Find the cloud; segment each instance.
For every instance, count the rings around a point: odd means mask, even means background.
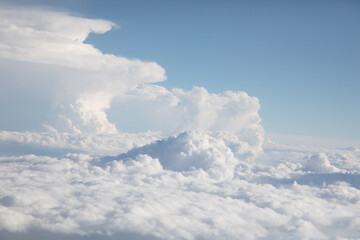
[[[209,93],[205,88],[197,87],[187,91],[180,89],[169,90],[152,84],[166,79],[164,69],[157,64],[103,53],[83,41],[91,33],[104,33],[114,27],[114,23],[105,20],[89,19],[62,12],[33,8],[5,7],[0,9],[0,69],[4,77],[0,84],[1,110],[13,130],[3,129],[0,134],[0,237],[14,239],[18,237],[38,239],[115,239],[119,237],[143,239],[296,239],[359,238],[360,192],[360,152],[358,148],[329,149],[299,146],[283,146],[267,140],[264,149],[265,135],[258,112],[261,107],[257,98],[248,96],[245,92],[228,91],[221,93]],[[41,131],[31,126],[19,131],[18,127],[31,122],[42,124]],[[128,129],[139,133],[122,133]]]
[[[145,126],[145,129],[150,129],[154,131],[160,131],[166,134],[174,134],[184,131],[207,131],[228,133],[235,134],[238,138],[251,146],[255,152],[261,151],[264,140],[264,131],[261,125],[261,119],[258,113],[260,106],[259,102],[257,98],[248,96],[245,92],[240,92],[228,91],[217,94],[208,92],[205,88],[199,87],[195,87],[189,91],[185,91],[181,89],[173,89],[170,91],[162,87],[153,85],[139,85],[122,95],[113,102],[113,111],[120,108],[125,110],[128,114],[119,119],[119,125],[126,124],[127,119],[129,118],[136,122],[136,125]],[[110,109],[109,117],[112,113]]]
[[[341,170],[331,165],[327,157],[324,153],[320,153],[310,157],[307,162],[305,168],[305,170],[311,171],[317,173],[331,173],[338,172]]]
[[[121,133],[111,134],[83,133],[76,133],[60,132],[56,131],[38,132],[25,132],[3,131],[0,132],[0,152],[4,155],[20,155],[25,154],[40,153],[51,156],[61,156],[69,152],[86,153],[97,155],[116,155],[132,149],[132,148],[142,146],[160,138],[160,134],[155,132],[148,132],[140,134]]]
[[[111,142],[105,140],[100,145],[98,135],[105,139],[123,139],[116,126],[127,129],[127,122],[144,128],[139,130],[158,132],[165,136],[169,134],[176,134],[183,131],[211,131],[228,142],[233,142],[234,151],[240,154],[247,154],[255,157],[261,153],[264,140],[264,132],[258,112],[260,106],[257,98],[249,97],[246,93],[229,91],[218,94],[209,93],[205,88],[195,87],[189,91],[175,89],[170,91],[162,87],[153,85],[140,85],[124,92],[113,100],[111,105],[111,95],[101,92],[79,96],[74,103],[69,104],[70,110],[59,116],[64,130],[49,125],[45,125],[48,134],[41,134],[34,132],[27,132],[22,135],[18,132],[13,134],[7,131],[0,132],[0,140],[10,139],[14,142],[25,142],[43,146],[50,146],[61,140],[60,146],[74,148],[75,144],[79,146],[74,139],[82,142],[82,139],[89,139],[88,135],[93,136],[87,142],[91,147],[86,147],[92,154],[95,150],[105,153],[105,149],[112,149],[117,140]],[[121,119],[115,119],[116,125],[109,120],[109,116],[105,111],[109,112],[110,120],[113,110]],[[118,153],[127,149],[119,148]],[[109,151],[108,154],[114,154],[114,151]],[[64,141],[72,141],[67,143]]]
[[[100,72],[112,74],[123,82],[133,81],[144,82],[154,82],[164,80],[164,70],[154,62],[150,62],[146,63],[139,60],[131,60],[121,57],[108,54],[103,54],[91,45],[83,43],[90,33],[96,33],[101,34],[110,30],[116,25],[109,21],[98,19],[89,19],[81,17],[72,16],[67,13],[52,11],[36,8],[4,7],[0,10],[1,22],[0,28],[1,36],[0,55],[2,58],[28,62],[48,64],[72,68],[85,70],[96,73]]]
[[[3,187],[0,193],[0,209],[1,215],[0,228],[4,231],[16,232],[37,229],[58,234],[75,234],[81,236],[91,236],[96,234],[111,236],[125,232],[132,232],[142,235],[149,235],[161,239],[218,239],[299,238],[304,239],[313,237],[326,238],[334,235],[345,238],[357,238],[356,218],[359,214],[360,190],[343,183],[335,182],[325,186],[318,186],[291,184],[276,185],[254,181],[261,174],[257,168],[262,166],[258,163],[254,163],[251,173],[254,180],[244,179],[245,173],[236,172],[231,181],[214,181],[206,175],[206,163],[191,171],[186,168],[170,170],[165,156],[155,158],[145,154],[136,154],[132,159],[129,153],[126,160],[117,160],[107,161],[82,154],[69,154],[60,158],[30,155],[15,157],[1,157],[0,162],[1,172],[5,173],[0,180]],[[231,154],[220,140],[201,138],[194,133],[176,137],[157,144],[170,144],[163,148],[163,155],[173,156],[182,151],[195,154],[177,158],[185,163],[198,160],[192,157],[212,150],[214,155],[219,150],[224,154]],[[155,144],[147,151],[154,150],[160,146]],[[169,151],[170,147],[180,150]]]
[[[39,118],[51,120],[49,115],[53,116],[57,113],[63,115],[80,115],[80,120],[87,130],[91,127],[100,133],[114,131],[114,127],[107,121],[105,111],[108,107],[113,97],[120,95],[130,87],[138,84],[158,82],[166,79],[165,70],[154,62],[146,62],[103,53],[91,45],[83,43],[90,33],[103,33],[109,31],[115,24],[106,20],[96,19],[90,19],[74,16],[67,13],[34,8],[27,8],[3,6],[0,11],[0,68],[4,77],[1,83],[1,93],[5,96],[4,100],[11,100],[17,103],[18,110],[26,113],[26,109],[30,107],[38,110],[40,114],[27,114],[28,119],[37,118],[32,121],[37,123]],[[15,125],[16,121],[11,121],[17,117],[10,107],[2,106],[8,116],[6,124],[17,130],[22,123]],[[35,96],[27,98],[23,96]],[[91,126],[92,122],[96,126]]]
[[[117,133],[115,125],[110,123],[107,118],[105,111],[110,108],[110,104],[111,96],[102,92],[100,92],[95,94],[83,96],[78,98],[75,103],[75,106],[72,106],[75,112],[77,112],[85,126],[92,126],[97,133],[102,134],[102,133],[109,134],[113,134]]]
[[[152,130],[161,132],[166,135],[186,131],[218,131],[234,133],[242,140],[252,146],[255,152],[261,152],[264,134],[258,113],[260,106],[257,98],[248,96],[245,92],[228,91],[220,94],[210,93],[205,88],[195,87],[189,91],[178,89],[168,90],[159,86],[147,84],[166,80],[165,70],[154,62],[146,62],[102,53],[91,45],[83,43],[90,33],[103,33],[110,30],[115,24],[105,20],[83,18],[66,13],[34,8],[4,7],[1,11],[0,66],[6,77],[1,86],[7,100],[18,102],[17,111],[27,112],[29,108],[38,109],[38,114],[27,113],[27,123],[34,122],[32,129],[40,130],[40,122],[46,125],[46,129],[51,128],[61,132],[73,133],[117,135],[119,129],[125,132],[129,129],[135,132]],[[20,119],[12,110],[10,105],[3,104],[2,108],[8,116],[6,124],[17,131],[25,123],[20,120],[11,121],[15,118]],[[35,98],[42,96],[37,102],[22,97],[19,91]],[[116,123],[109,120],[108,114],[116,115],[117,119]],[[136,127],[126,127],[126,121],[133,125],[135,120]],[[21,72],[17,71],[21,67]]]
[[[185,132],[165,140],[160,140],[145,146],[133,149],[125,154],[121,154],[118,158],[121,159],[134,158],[143,154],[150,156],[159,160],[165,169],[182,172],[202,169],[212,178],[216,180],[221,180],[232,179],[234,173],[234,169],[237,164],[237,160],[231,150],[227,147],[222,139],[217,139],[206,134],[198,132]]]

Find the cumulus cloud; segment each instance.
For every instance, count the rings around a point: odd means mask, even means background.
[[[166,80],[165,70],[154,62],[146,62],[103,53],[91,45],[83,42],[90,33],[103,33],[110,30],[115,24],[106,20],[94,19],[72,16],[67,13],[34,8],[27,8],[2,6],[0,13],[0,68],[4,77],[1,83],[1,92],[11,100],[18,103],[18,112],[29,107],[27,100],[32,101],[31,107],[37,109],[36,105],[40,105],[39,110],[42,114],[41,118],[58,113],[65,115],[72,115],[74,111],[80,118],[86,129],[91,127],[100,133],[114,131],[114,127],[107,121],[105,111],[108,107],[113,97],[120,95],[130,87],[142,83],[151,83]],[[17,117],[11,110],[5,106],[9,120]],[[22,96],[32,96],[36,100],[40,96],[39,102]],[[36,118],[35,114],[28,113],[27,118]],[[8,124],[12,126],[15,121],[10,120]]]
[[[326,238],[335,234],[340,237],[351,238],[358,236],[356,218],[359,214],[360,190],[343,183],[335,183],[320,187],[308,185],[290,184],[277,185],[243,179],[239,174],[230,181],[213,181],[206,176],[205,164],[192,171],[179,169],[171,170],[164,160],[177,155],[165,148],[160,160],[145,154],[127,155],[128,159],[107,161],[82,154],[69,154],[60,158],[43,157],[32,155],[13,157],[1,157],[0,162],[1,170],[4,174],[1,179],[2,188],[0,192],[1,229],[8,231],[24,231],[34,228],[59,234],[73,234],[88,236],[93,234],[112,235],[124,232],[135,232],[145,235],[150,235],[160,239],[235,239],[244,238],[248,239],[267,238]],[[169,147],[198,152],[203,148],[200,143],[186,145],[178,138],[168,140]],[[208,141],[206,149],[214,148],[214,151],[230,151],[216,140]],[[198,161],[190,155],[178,158],[186,164],[191,161]],[[195,133],[184,136],[195,142],[199,140]],[[252,169],[253,176],[261,174]],[[195,146],[201,149],[196,151]],[[202,174],[201,167],[205,169]]]
[[[117,133],[115,125],[109,122],[105,110],[110,109],[110,104],[111,96],[102,92],[97,93],[80,97],[76,100],[75,105],[71,105],[74,110],[79,116],[85,126],[92,126],[96,133],[103,134],[103,133],[108,134],[113,134]]]
[[[220,94],[211,94],[205,88],[195,87],[189,91],[177,89],[170,91],[160,86],[148,85],[141,85],[124,92],[114,100],[111,107],[111,95],[101,92],[79,96],[74,103],[69,104],[70,111],[65,114],[61,114],[60,119],[64,130],[46,124],[46,130],[51,132],[47,134],[26,132],[23,137],[19,132],[12,134],[7,131],[0,132],[0,139],[9,139],[10,134],[12,142],[24,142],[24,138],[29,144],[32,140],[35,145],[51,146],[46,141],[56,138],[61,140],[63,146],[74,146],[74,141],[68,144],[65,143],[66,139],[83,139],[90,135],[94,138],[98,135],[106,139],[121,139],[117,127],[126,129],[127,122],[139,126],[143,126],[143,132],[150,130],[161,133],[163,135],[174,134],[184,131],[211,131],[228,142],[233,142],[232,146],[238,154],[247,154],[255,157],[261,153],[264,139],[264,130],[260,124],[261,120],[258,113],[260,106],[257,98],[249,96],[245,93],[228,91]],[[110,112],[115,111],[120,117],[116,125],[109,120],[106,110]],[[108,149],[108,146],[102,145],[94,148],[100,150]],[[96,141],[88,140],[88,144],[92,146],[100,143]],[[87,148],[93,152],[93,148]],[[107,154],[113,154],[113,150]]]
[[[331,173],[338,172],[341,170],[331,165],[325,153],[320,153],[310,157],[307,162],[305,168],[305,170],[311,171],[317,173]]]
[[[121,155],[117,158],[121,159],[134,158],[139,155],[145,154],[159,160],[164,168],[170,170],[183,172],[195,170],[203,170],[212,178],[216,180],[223,180],[230,179],[233,177],[235,165],[237,165],[237,160],[231,150],[227,147],[222,139],[217,139],[204,133],[194,132],[185,132],[174,137],[170,137],[165,140],[160,140],[145,146],[133,149],[125,154]]]
[[[205,88],[195,87],[189,91],[178,89],[168,90],[163,87],[147,84],[166,80],[165,70],[154,62],[146,62],[102,53],[92,45],[83,43],[90,33],[103,33],[110,30],[115,24],[106,20],[85,18],[71,15],[67,13],[34,8],[5,7],[1,9],[1,23],[0,28],[1,36],[0,67],[6,77],[0,84],[6,98],[19,103],[18,111],[29,109],[28,99],[22,99],[21,91],[34,98],[42,97],[31,103],[31,108],[38,109],[40,114],[34,114],[30,112],[26,115],[27,119],[36,118],[32,121],[39,130],[39,122],[46,123],[47,129],[51,128],[59,131],[77,134],[84,133],[109,134],[116,135],[119,129],[123,131],[131,130],[135,132],[153,130],[169,135],[183,131],[203,131],[208,130],[216,132],[223,131],[233,133],[252,146],[255,152],[260,152],[264,136],[258,113],[260,106],[257,98],[248,96],[245,92],[228,91],[220,94],[210,93]],[[13,129],[19,130],[16,121],[10,119],[19,118],[9,107],[2,106],[8,115],[8,124]],[[109,120],[108,113],[117,116],[116,124]],[[137,123],[135,127],[126,127],[126,123]],[[22,72],[17,71],[20,67]]]
[[[209,93],[205,88],[195,87],[188,91],[177,89],[170,90],[152,84],[166,79],[164,68],[153,62],[146,62],[103,53],[84,41],[90,33],[104,33],[116,25],[106,20],[90,19],[50,10],[4,6],[0,10],[0,69],[4,77],[0,84],[1,110],[17,132],[4,128],[0,135],[0,238],[65,239],[116,239],[120,237],[141,239],[296,239],[359,238],[360,192],[360,152],[358,148],[338,149],[321,149],[278,145],[269,141],[263,146],[265,135],[258,112],[261,107],[257,98],[248,96],[245,92],[229,91],[221,93]],[[31,117],[42,124],[41,132],[33,129],[18,130],[20,118],[29,123]],[[140,133],[121,133],[129,129]],[[18,104],[14,113],[12,104]]]
[[[185,91],[181,89],[174,89],[170,91],[160,86],[148,85],[141,85],[127,92],[114,101],[114,109],[118,108],[127,109],[130,113],[130,109],[136,113],[128,116],[136,121],[138,125],[144,125],[149,129],[163,132],[166,134],[174,134],[184,131],[209,131],[235,134],[240,139],[252,147],[254,153],[261,151],[264,140],[264,131],[261,125],[261,119],[258,113],[260,106],[258,99],[255,97],[250,97],[244,92],[227,91],[219,94],[209,93],[205,88],[199,87],[195,87],[189,91]],[[109,114],[111,115],[111,109]]]
[[[204,88],[195,87],[187,92],[177,89],[169,91],[162,87],[151,85],[142,85],[125,92],[115,100],[111,107],[111,96],[103,92],[79,96],[74,103],[69,104],[70,111],[65,114],[60,114],[57,122],[61,121],[63,128],[53,127],[55,125],[45,125],[47,133],[29,132],[14,132],[4,131],[0,132],[0,141],[11,141],[15,143],[24,143],[48,147],[52,146],[82,150],[91,153],[100,152],[104,154],[108,150],[107,154],[118,154],[130,149],[123,148],[124,134],[118,132],[117,126],[124,127],[126,121],[141,126],[147,126],[143,130],[147,132],[146,136],[154,136],[148,139],[154,140],[161,135],[175,134],[184,131],[208,131],[212,132],[229,144],[234,152],[255,158],[261,152],[264,139],[264,131],[260,123],[261,120],[258,113],[260,106],[257,98],[250,97],[244,92],[228,92],[217,94],[211,94]],[[106,110],[110,111],[122,111],[116,125],[109,120]],[[133,136],[125,142],[132,142],[127,146],[137,146],[150,142],[140,140],[132,141]],[[211,103],[203,107],[203,101]],[[197,100],[202,97],[205,100]],[[134,113],[128,113],[129,109]],[[152,133],[147,131],[152,129]]]

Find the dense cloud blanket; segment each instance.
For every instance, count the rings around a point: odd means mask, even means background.
[[[345,170],[348,159],[338,162],[342,170],[331,165],[325,154],[311,156],[306,160],[299,152],[296,159],[287,159],[283,162],[271,160],[271,166],[268,158],[276,156],[278,152],[269,148],[266,155],[255,162],[241,158],[234,150],[237,146],[234,141],[230,144],[224,139],[197,132],[186,132],[179,135],[158,141],[115,157],[96,158],[83,154],[69,154],[59,158],[30,155],[14,157],[1,157],[0,162],[1,179],[0,204],[0,227],[3,232],[49,231],[55,234],[69,234],[69,236],[90,236],[98,234],[109,238],[130,232],[136,233],[136,239],[146,239],[148,235],[161,239],[254,239],[261,238],[268,239],[309,238],[325,239],[330,236],[353,238],[359,237],[360,219],[360,176],[357,171]],[[358,162],[360,158],[360,151],[343,150],[331,154],[336,157],[352,154]]]

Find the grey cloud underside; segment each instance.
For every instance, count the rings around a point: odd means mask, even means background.
[[[158,238],[151,236],[145,236],[140,234],[123,232],[115,234],[111,236],[100,234],[94,234],[89,236],[87,235],[83,236],[76,234],[70,234],[56,233],[48,231],[41,230],[35,229],[37,230],[30,230],[26,232],[15,232],[17,233],[6,231],[0,231],[1,239],[4,240],[24,240],[22,239],[31,240],[47,239],[56,240],[158,240]]]

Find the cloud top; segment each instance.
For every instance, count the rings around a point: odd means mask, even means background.
[[[125,154],[120,155],[118,159],[133,159],[140,155],[145,154],[154,158],[158,159],[164,168],[169,170],[183,172],[202,169],[212,178],[216,180],[227,180],[232,179],[234,172],[234,168],[238,161],[234,156],[230,148],[227,147],[222,139],[217,139],[204,133],[196,132],[184,132],[176,136],[170,137],[164,140],[160,140],[145,146],[133,149]]]
[[[90,19],[72,16],[67,13],[51,11],[37,8],[31,8],[5,7],[0,9],[0,57],[2,58],[30,62],[48,64],[90,71],[107,73],[109,75],[114,75],[123,82],[156,82],[165,80],[165,70],[153,62],[146,63],[139,60],[130,60],[123,57],[116,56],[109,54],[103,54],[91,45],[83,43],[90,33],[97,33],[101,34],[110,30],[115,24],[109,21],[98,19]]]
[[[340,172],[340,169],[337,168],[331,165],[325,153],[317,153],[319,154],[312,155],[308,160],[305,167],[305,170],[311,171],[315,173],[331,173]]]
[[[58,115],[72,126],[68,130],[96,132],[100,134],[116,133],[116,127],[108,121],[105,111],[110,108],[113,99],[139,84],[159,82],[166,79],[165,70],[155,62],[147,62],[136,59],[130,59],[110,54],[104,54],[93,46],[83,42],[90,33],[103,33],[112,29],[115,24],[109,21],[98,19],[91,19],[71,15],[67,13],[37,8],[27,8],[2,6],[0,10],[0,69],[4,77],[0,84],[1,85],[0,94],[17,103],[18,111],[26,112],[30,105],[44,115]],[[12,114],[11,107],[3,103],[1,108],[7,110],[10,125],[18,121],[11,121],[16,115]],[[36,114],[29,114],[28,118],[36,118]],[[26,99],[22,96],[33,96],[32,98]],[[82,126],[75,129],[73,124]],[[58,129],[64,126],[52,126]],[[37,118],[32,122],[39,122]],[[52,122],[48,125],[56,124]]]

